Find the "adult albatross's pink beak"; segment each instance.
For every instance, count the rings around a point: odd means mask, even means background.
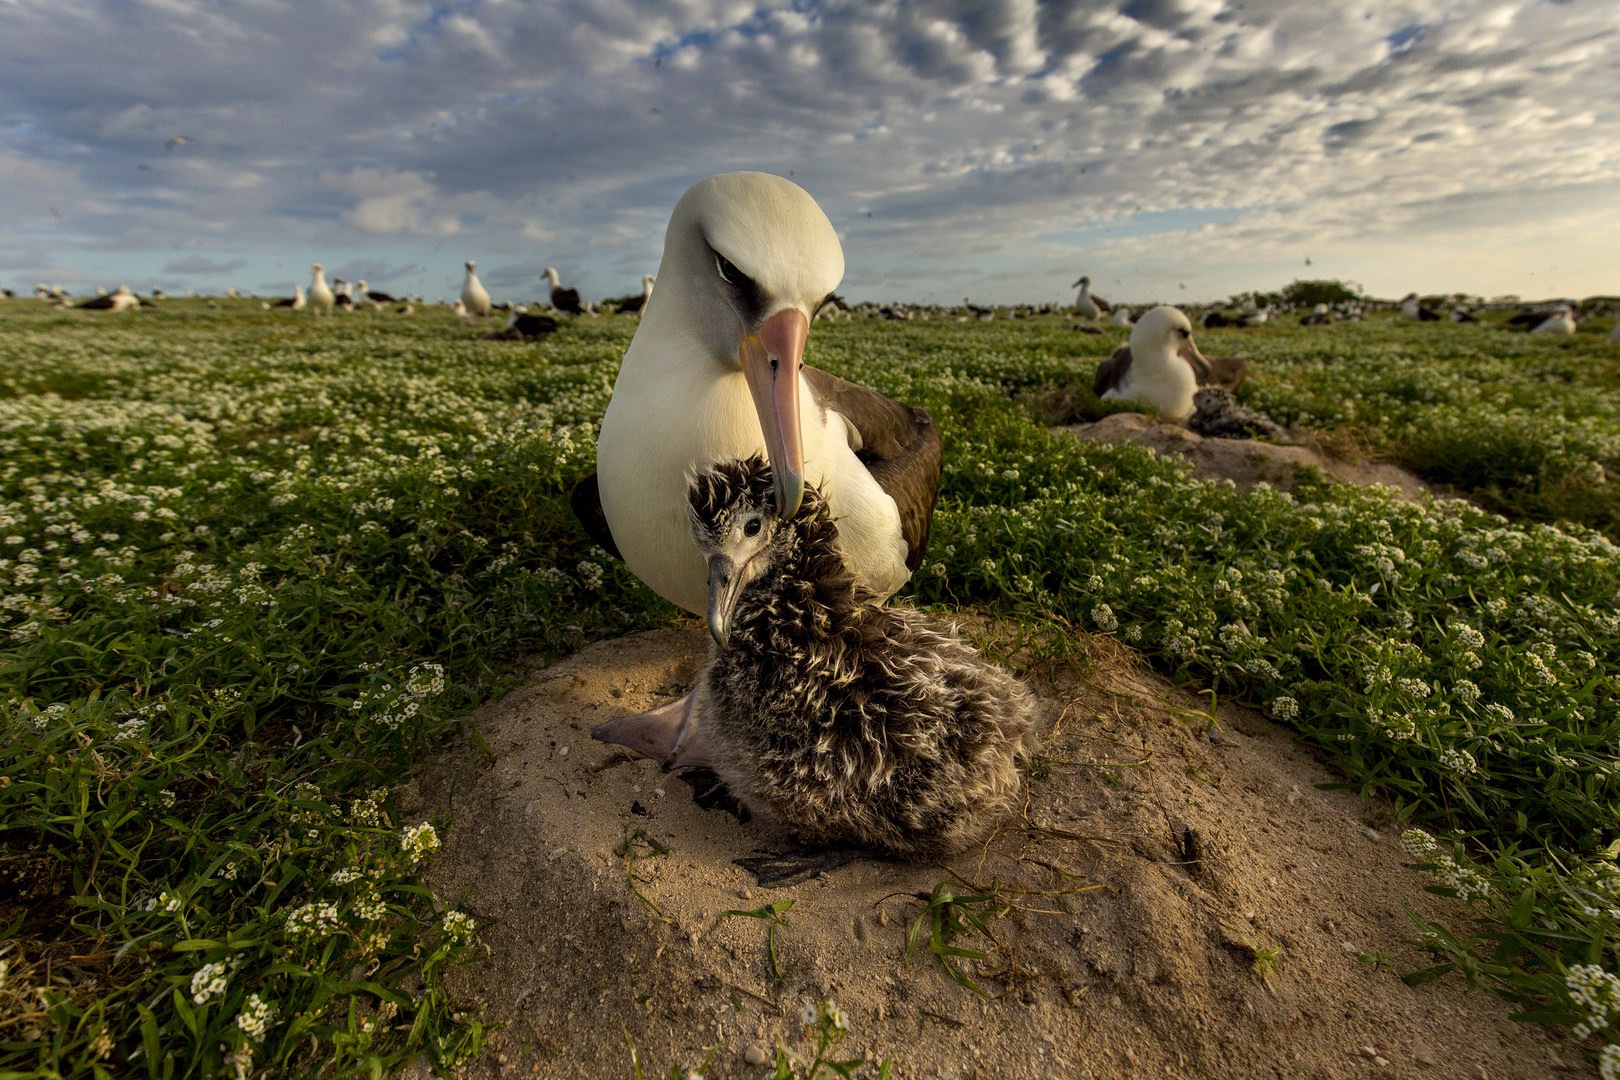
[[[1198,378],[1202,379],[1208,377],[1212,369],[1208,360],[1198,349],[1192,337],[1189,335],[1183,344],[1177,351],[1179,356],[1186,360],[1193,369]]]
[[[772,467],[777,510],[782,519],[792,518],[801,505],[804,487],[802,438],[799,423],[799,374],[809,328],[808,318],[796,308],[785,309],[767,318],[755,332],[744,335],[740,348],[741,364],[751,392],[763,433],[768,458]]]

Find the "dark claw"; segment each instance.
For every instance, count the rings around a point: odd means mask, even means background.
[[[828,849],[819,851],[785,852],[737,859],[733,862],[753,874],[758,885],[767,888],[779,888],[799,883],[829,872],[861,858],[871,857],[869,852],[855,849]]]
[[[751,818],[751,813],[735,798],[713,770],[705,768],[694,768],[677,772],[677,777],[693,789],[694,801],[699,807],[706,810],[719,809],[735,817],[739,823],[747,823]]]

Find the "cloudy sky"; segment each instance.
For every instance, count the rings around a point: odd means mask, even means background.
[[[1135,0],[1120,4],[874,0],[575,0],[433,4],[396,0],[121,0],[0,3],[0,281],[19,289],[54,280],[79,293],[99,285],[287,293],[317,259],[333,274],[431,298],[457,292],[462,261],[472,257],[497,298],[540,295],[539,272],[551,264],[590,297],[631,292],[657,266],[667,214],[684,188],[712,172],[755,168],[793,177],[820,202],[844,239],[851,299],[1058,301],[1084,271],[1109,298],[1206,300],[1304,277],[1342,277],[1386,297],[1413,289],[1541,296],[1620,293],[1620,20],[1614,0],[1514,2]]]

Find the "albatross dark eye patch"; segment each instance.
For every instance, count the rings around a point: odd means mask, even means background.
[[[730,288],[740,304],[745,315],[751,318],[758,314],[758,310],[762,305],[762,294],[757,284],[730,260],[711,247],[710,251],[713,256],[717,274]]]

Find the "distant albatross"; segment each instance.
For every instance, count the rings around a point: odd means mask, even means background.
[[[1576,325],[1571,307],[1565,304],[1560,304],[1546,319],[1534,326],[1531,332],[1564,335],[1574,335],[1576,331]]]
[[[651,298],[655,280],[654,275],[642,275],[643,293],[639,296],[630,296],[616,308],[616,314],[634,314],[639,315],[643,310],[647,300]]]
[[[460,296],[466,315],[483,317],[488,316],[492,309],[490,296],[476,275],[476,263],[470,260],[465,263],[466,275]]]
[[[1186,315],[1174,307],[1160,306],[1143,315],[1133,328],[1128,349],[1122,348],[1099,364],[1094,380],[1094,392],[1105,400],[1137,401],[1152,406],[1167,420],[1183,422],[1193,413],[1199,373],[1210,371],[1209,361],[1200,353],[1192,339],[1191,324]]]
[[[1085,318],[1096,319],[1110,311],[1111,307],[1108,303],[1090,292],[1091,280],[1088,276],[1082,276],[1070,287],[1078,287],[1079,291],[1074,305],[1077,313]]]
[[[1422,307],[1417,294],[1413,291],[1402,298],[1401,305],[1403,315],[1408,319],[1414,321],[1440,321],[1440,316],[1431,310]]]
[[[113,293],[102,295],[80,303],[76,307],[80,309],[95,310],[106,310],[114,312],[136,311],[140,306],[140,301],[131,291],[127,285],[121,285]]]
[[[577,315],[583,314],[584,310],[579,293],[576,289],[562,287],[558,271],[553,267],[545,267],[544,274],[550,285],[550,301],[554,309],[561,313]]]
[[[307,294],[307,301],[309,309],[318,314],[326,314],[332,311],[335,301],[335,295],[325,278],[323,265],[318,263],[312,266],[312,282]]]

